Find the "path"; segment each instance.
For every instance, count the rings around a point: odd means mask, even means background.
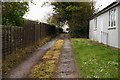
[[[50,47],[54,44],[57,39],[56,37],[55,39],[54,39],[41,47],[42,48],[38,48],[35,52],[35,53],[32,54],[25,60],[20,64],[18,65],[12,70],[8,73],[9,74],[4,77],[6,78],[27,78],[29,74],[32,67],[42,60],[43,55],[45,54],[47,50],[49,50]]]
[[[31,54],[27,59],[22,62],[9,72],[8,75],[7,75],[3,78],[28,78],[28,76],[30,73],[32,67],[38,63],[40,63],[41,60],[42,62],[42,58],[44,54],[45,54],[48,49],[49,51],[49,49],[56,41],[59,37],[58,37],[54,39],[43,46],[39,48],[34,52],[36,53]],[[68,35],[65,35],[64,44],[61,56],[60,57],[59,63],[58,63],[59,65],[57,66],[58,68],[57,78],[78,78],[78,73],[76,67],[74,56],[72,53],[72,50],[70,40],[68,39]]]
[[[72,49],[70,41],[68,38],[68,35],[65,35],[64,45],[63,48],[62,53],[60,58],[58,67],[58,71],[57,75],[59,75],[56,77],[61,78],[78,78],[78,74],[76,65],[75,61],[74,56],[72,53]]]

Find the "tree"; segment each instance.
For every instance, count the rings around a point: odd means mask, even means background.
[[[55,23],[56,24],[62,24],[60,23],[65,24],[63,23],[67,22],[69,26],[69,30],[71,37],[84,37],[88,36],[88,23],[87,19],[91,16],[92,16],[95,10],[94,7],[94,2],[93,1],[89,2],[54,2],[50,4],[54,6],[54,8],[53,8],[55,12],[51,18],[51,21]],[[56,16],[57,14],[57,18]]]
[[[22,26],[23,22],[23,17],[26,12],[28,12],[28,8],[29,8],[28,2],[3,2],[2,5],[2,24],[5,25],[21,26]]]

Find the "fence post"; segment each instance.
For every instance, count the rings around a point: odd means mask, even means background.
[[[52,27],[50,27],[50,25],[43,23],[40,22],[40,23],[33,21],[28,20],[24,20],[23,23],[23,28],[19,27],[8,26],[4,26],[4,28],[2,25],[2,51],[3,57],[8,56],[6,55],[10,54],[14,52],[15,54],[17,50],[21,50],[30,45],[34,42],[36,42],[45,37],[52,34]]]
[[[5,56],[5,27],[2,26],[2,57],[4,60]]]
[[[10,52],[12,55],[12,48],[13,50],[12,46],[13,42],[12,44],[12,26],[10,26]]]

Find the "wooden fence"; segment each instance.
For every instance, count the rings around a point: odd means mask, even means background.
[[[11,26],[2,26],[2,50],[3,58],[9,54],[14,53],[18,50],[21,50],[30,45],[34,42],[36,42],[40,40],[40,39],[49,35],[53,34],[52,29],[54,28],[49,25],[44,23],[40,23],[33,21],[28,20],[24,20],[24,25],[23,27]]]

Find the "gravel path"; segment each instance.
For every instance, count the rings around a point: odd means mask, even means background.
[[[28,76],[30,73],[31,68],[35,65],[42,60],[43,55],[45,54],[47,50],[49,50],[50,47],[54,44],[57,39],[56,37],[55,39],[54,39],[41,47],[42,48],[39,48],[25,60],[18,65],[8,73],[9,74],[4,77],[5,78],[28,78]]]
[[[58,70],[57,77],[60,78],[78,78],[78,73],[75,61],[74,56],[72,53],[72,50],[70,40],[68,39],[68,35],[67,34],[65,35],[64,46],[63,47],[61,56],[59,61]]]

